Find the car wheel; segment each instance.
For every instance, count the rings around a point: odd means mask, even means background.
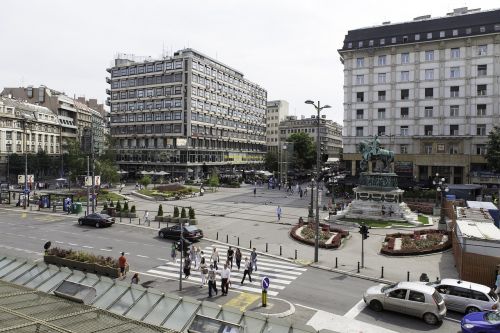
[[[465,313],[467,314],[475,312],[477,312],[481,311],[481,310],[475,307],[469,307],[467,308]]]
[[[78,224],[81,225],[83,225],[83,221],[82,220],[78,220]]]
[[[164,233],[163,232],[159,232],[159,237],[164,239],[165,238],[166,238]]]
[[[438,319],[437,316],[432,313],[426,313],[423,315],[423,319],[426,324],[432,325],[436,325],[438,323]]]
[[[100,226],[99,222],[96,222],[95,227],[97,228],[101,227]]]
[[[372,300],[369,304],[370,309],[372,309],[374,311],[379,312],[383,310],[383,306],[382,306],[381,302],[380,302],[376,300]]]

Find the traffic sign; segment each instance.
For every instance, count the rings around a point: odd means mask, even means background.
[[[266,290],[269,288],[270,282],[270,281],[268,277],[264,277],[262,280],[262,287],[265,291]]]

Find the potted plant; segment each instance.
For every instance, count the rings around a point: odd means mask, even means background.
[[[182,207],[180,216],[180,220],[182,224],[184,224],[188,222],[187,212],[186,211],[185,207]]]
[[[188,212],[189,218],[189,224],[192,225],[196,225],[197,223],[196,217],[195,216],[195,212],[194,208],[190,207],[189,208]]]
[[[132,205],[130,211],[129,217],[134,218],[138,217],[137,216],[136,211],[136,209],[135,205]]]
[[[173,215],[172,222],[177,223],[179,222],[179,208],[176,206],[174,206],[174,210]]]
[[[162,221],[163,217],[163,211],[162,204],[159,204],[158,211],[157,210],[157,215],[155,217],[155,221]]]

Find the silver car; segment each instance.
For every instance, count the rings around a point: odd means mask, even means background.
[[[364,301],[372,310],[377,311],[388,310],[402,313],[421,318],[428,324],[435,325],[442,321],[446,314],[447,310],[443,299],[439,293],[432,287],[416,282],[400,282],[392,285],[381,284],[376,286],[371,287],[365,292],[363,297]]]
[[[428,286],[435,287],[438,292],[443,296],[446,306],[448,309],[464,313],[492,310],[497,310],[499,307],[499,297],[488,287],[480,284],[454,279],[444,279],[440,281],[427,283]]]

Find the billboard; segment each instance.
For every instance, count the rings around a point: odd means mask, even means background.
[[[25,182],[25,175],[18,175],[18,184],[24,184]],[[34,175],[27,175],[27,183],[34,183]]]
[[[92,186],[92,176],[85,176],[85,186]],[[100,176],[94,176],[94,185],[96,186],[100,186],[101,184],[100,180]]]

